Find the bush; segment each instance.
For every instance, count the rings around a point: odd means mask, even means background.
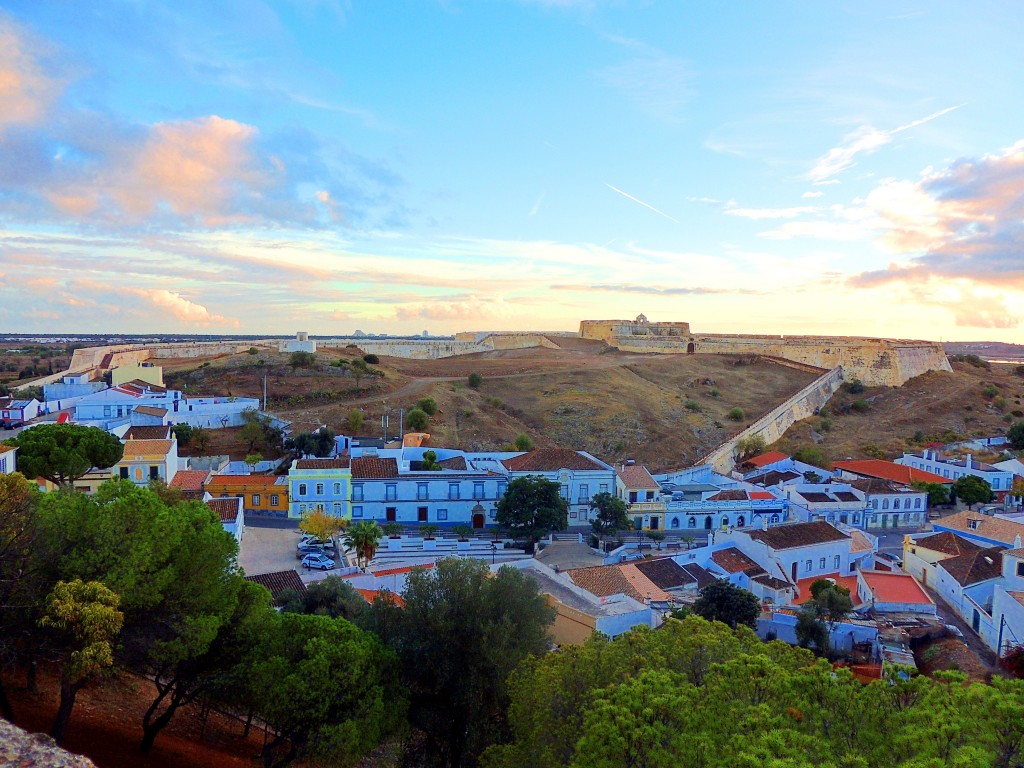
[[[684,407],[688,410],[695,412],[700,412],[702,409],[700,403],[694,400],[690,399],[684,403]]]
[[[350,432],[356,433],[362,428],[364,420],[364,415],[362,411],[357,408],[353,408],[349,413],[347,417],[347,424]]]
[[[865,388],[864,384],[858,379],[855,379],[847,385],[847,391],[852,394],[859,394],[864,392]]]
[[[966,363],[977,368],[990,369],[991,367],[989,363],[976,355],[970,354],[957,354],[949,357],[951,361]]]
[[[528,451],[533,449],[533,441],[528,435],[521,433],[515,438],[514,445],[517,450]]]
[[[187,446],[193,438],[193,427],[186,423],[176,424],[172,429],[172,431],[180,445]]]
[[[827,418],[821,418],[819,424],[819,431],[823,432],[827,432],[831,431],[832,427],[832,423],[831,419]]]
[[[421,398],[416,404],[416,407],[425,412],[429,416],[435,415],[438,409],[438,405],[435,399],[431,397]]]
[[[289,361],[290,366],[294,369],[311,367],[316,364],[316,359],[313,353],[302,351],[292,352]]]
[[[984,385],[982,391],[983,396],[987,399],[991,399],[998,395],[999,391],[997,387],[990,383]]]
[[[362,358],[367,364],[378,365],[380,362],[379,358],[376,354],[369,353],[365,355]]]
[[[720,397],[720,391],[716,388],[712,388],[709,393],[711,397],[716,398]]]
[[[851,405],[852,410],[858,413],[864,413],[870,410],[871,406],[867,400],[859,399],[854,401]]]
[[[753,435],[749,437],[741,439],[737,442],[737,451],[740,458],[747,458],[764,452],[766,445],[764,438],[759,435]]]
[[[415,408],[406,413],[406,423],[409,428],[416,431],[424,431],[429,425],[429,416],[425,411],[419,408]]]
[[[472,372],[468,377],[467,382],[470,387],[474,389],[478,389],[482,385],[483,381],[482,375],[476,372]]]
[[[728,411],[727,417],[731,420],[739,422],[745,420],[745,413],[742,408],[738,407],[734,407]]]
[[[820,448],[816,446],[804,446],[793,453],[793,458],[798,461],[808,464],[824,468],[828,468],[828,462]]]
[[[1014,369],[1014,374],[1021,377],[1024,377],[1024,365],[1017,365]]]
[[[253,355],[257,355],[259,350],[255,347],[250,347],[248,351],[248,354]]]

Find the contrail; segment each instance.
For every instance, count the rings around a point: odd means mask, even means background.
[[[919,126],[958,109],[964,105],[958,105],[946,108],[925,117],[891,130],[889,133],[894,134]]]
[[[680,222],[671,216],[651,205],[641,200],[606,182],[606,186],[613,191],[651,210],[675,223],[680,224]]]

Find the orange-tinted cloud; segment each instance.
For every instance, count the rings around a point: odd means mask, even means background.
[[[11,125],[34,125],[42,121],[63,88],[63,84],[48,73],[43,64],[43,60],[47,52],[42,44],[34,40],[6,17],[0,15],[0,132]]]

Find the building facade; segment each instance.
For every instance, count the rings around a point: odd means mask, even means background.
[[[348,456],[324,459],[301,459],[293,461],[288,474],[288,501],[290,518],[300,519],[315,511],[321,511],[339,518],[351,518],[351,505],[350,498],[352,474]]]

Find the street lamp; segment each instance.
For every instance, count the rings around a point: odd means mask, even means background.
[[[492,565],[495,564],[496,551],[497,547],[496,542],[492,541],[490,545],[492,556]]]

